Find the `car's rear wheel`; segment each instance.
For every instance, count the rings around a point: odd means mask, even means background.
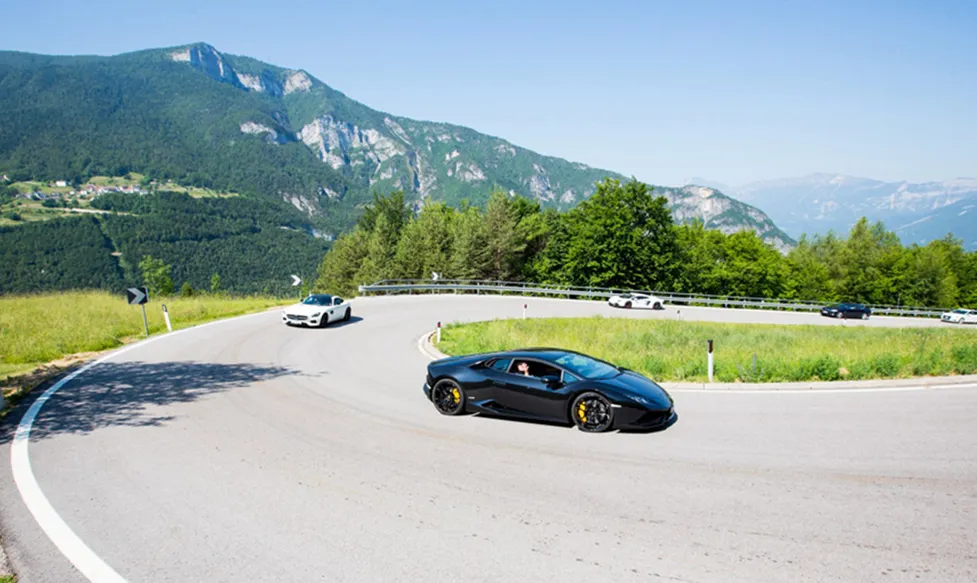
[[[571,406],[570,415],[577,428],[582,431],[595,433],[607,431],[613,425],[613,410],[609,401],[601,394],[594,392],[586,392],[575,398]]]
[[[432,401],[438,411],[445,415],[458,415],[464,412],[465,406],[465,395],[464,391],[459,384],[451,379],[443,379],[435,383],[431,393]]]
[[[659,302],[655,302],[653,306],[653,309],[658,310],[662,309],[662,304]]]

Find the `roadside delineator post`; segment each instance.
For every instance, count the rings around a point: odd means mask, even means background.
[[[437,324],[437,342],[440,343],[441,341],[441,324],[440,320]]]
[[[528,304],[525,304],[524,302],[523,309],[523,319],[525,320],[527,317],[527,312]]]
[[[708,379],[710,383],[713,382],[714,370],[713,340],[708,340]]]
[[[172,328],[170,319],[169,317],[167,308],[165,304],[162,304],[162,309],[164,317],[164,318],[168,331],[172,332]]]

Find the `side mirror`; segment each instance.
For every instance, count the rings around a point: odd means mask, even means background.
[[[564,385],[561,381],[559,376],[553,375],[545,375],[541,377],[541,381],[549,388],[554,389],[559,388]]]

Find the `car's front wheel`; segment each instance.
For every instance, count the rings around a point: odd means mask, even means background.
[[[431,393],[431,399],[437,410],[444,415],[459,415],[464,412],[465,406],[465,395],[464,391],[458,383],[451,379],[443,379],[434,384]]]
[[[347,308],[343,319],[345,321],[349,321],[351,316],[351,309],[349,308]]]
[[[595,433],[607,431],[613,425],[613,410],[609,401],[601,394],[594,392],[585,392],[574,399],[571,406],[570,415],[577,428],[582,431]]]

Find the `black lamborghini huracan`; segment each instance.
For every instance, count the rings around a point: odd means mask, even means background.
[[[667,428],[677,420],[672,397],[655,382],[635,372],[577,352],[554,348],[531,348],[518,350],[451,357],[433,361],[428,366],[424,393],[440,413],[447,415],[477,412],[495,416],[571,424],[586,432],[600,432],[612,429],[627,430],[653,430]]]

